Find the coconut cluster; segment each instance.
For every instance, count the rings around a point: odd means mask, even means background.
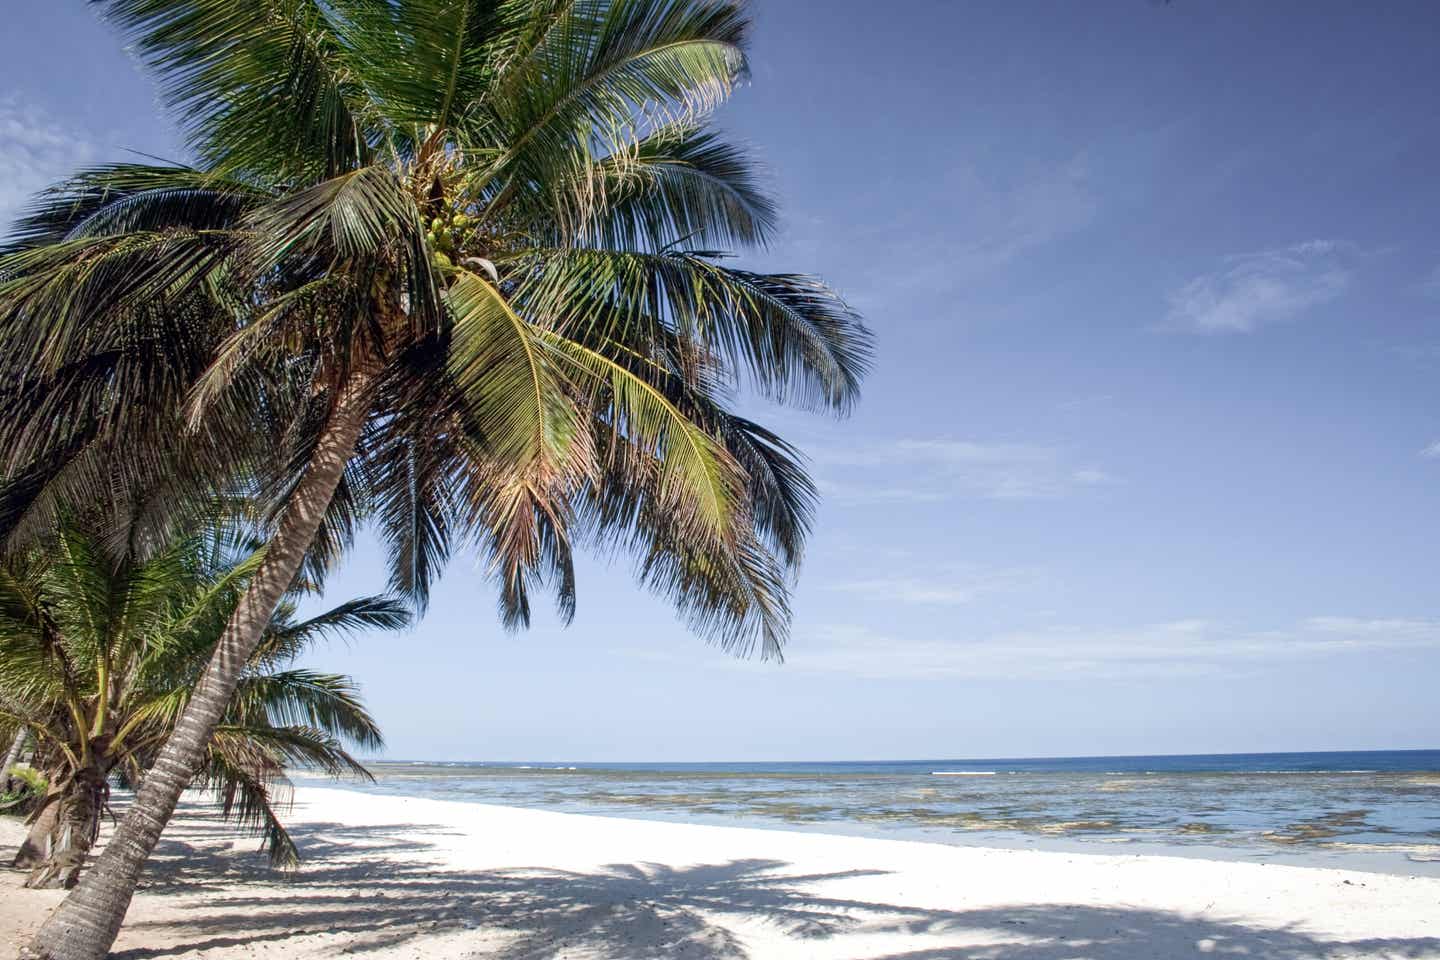
[[[447,274],[455,269],[454,260],[474,231],[474,220],[462,212],[454,212],[447,217],[437,216],[430,221],[427,237],[431,250],[432,264],[438,269]]]

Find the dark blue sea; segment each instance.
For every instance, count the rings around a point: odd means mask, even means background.
[[[796,829],[977,845],[1024,846],[1098,853],[1152,853],[1307,864],[1440,876],[1440,750],[1304,753],[777,763],[537,763],[394,761],[372,763],[377,781],[361,790],[619,816]]]

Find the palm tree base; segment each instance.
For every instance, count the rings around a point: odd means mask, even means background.
[[[30,889],[70,889],[77,885],[85,857],[85,851],[75,849],[45,860],[35,868],[23,885]]]
[[[59,800],[54,800],[47,803],[35,814],[26,838],[12,860],[11,866],[17,869],[31,870],[43,863],[46,857],[45,850],[46,840],[54,830],[59,820]]]

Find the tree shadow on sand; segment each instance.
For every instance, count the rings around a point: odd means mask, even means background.
[[[336,952],[358,954],[409,943],[426,956],[545,960],[562,955],[640,960],[750,960],[743,930],[763,923],[796,940],[798,954],[901,960],[1132,960],[1140,958],[1244,958],[1248,960],[1309,960],[1313,958],[1440,958],[1440,938],[1328,941],[1291,929],[1271,929],[1159,911],[1057,904],[980,910],[938,910],[849,898],[817,890],[816,884],[882,874],[874,869],[802,874],[779,860],[749,859],[679,868],[651,863],[614,864],[586,873],[533,868],[475,872],[438,869],[426,855],[439,828],[424,826],[358,827],[314,822],[296,829],[307,863],[290,879],[267,870],[261,857],[235,854],[222,830],[187,824],[168,831],[145,886],[151,897],[193,892],[201,884],[216,894],[189,908],[183,919],[184,942],[115,953],[116,960],[149,960],[242,943],[276,943],[324,932]],[[878,957],[858,938],[884,934],[913,936],[916,949]],[[126,928],[143,944],[163,926],[173,940],[176,923],[133,923]],[[427,941],[445,935],[444,953],[427,950]]]

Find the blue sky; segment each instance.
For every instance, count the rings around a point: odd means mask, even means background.
[[[1440,178],[1435,177],[1438,10],[1430,3],[895,2],[758,0],[752,82],[722,111],[721,122],[762,156],[787,216],[782,240],[751,263],[824,275],[867,315],[879,338],[879,361],[858,414],[840,423],[778,410],[766,419],[805,448],[827,496],[796,597],[795,631],[785,666],[733,660],[688,635],[663,604],[631,587],[624,565],[581,568],[579,617],[567,631],[543,616],[529,633],[508,636],[496,624],[492,591],[469,559],[455,562],[422,625],[400,637],[367,637],[315,657],[358,676],[398,758],[588,760],[960,757],[1440,746],[1440,593],[1434,560],[1440,480]],[[11,217],[24,195],[77,164],[124,157],[123,149],[181,155],[149,83],[80,2],[12,5],[0,51],[0,218]],[[367,544],[336,579],[334,597],[383,588],[377,556]]]

